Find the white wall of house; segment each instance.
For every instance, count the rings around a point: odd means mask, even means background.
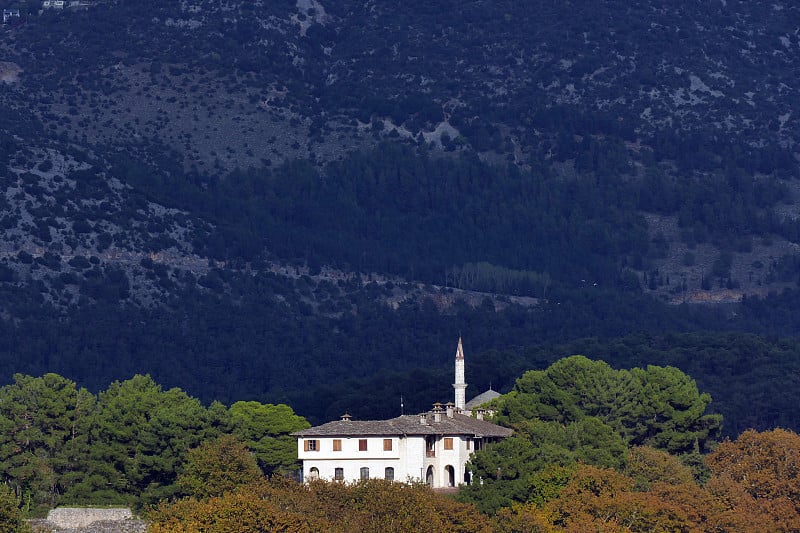
[[[336,480],[336,468],[342,469],[342,480],[349,483],[362,479],[362,468],[367,468],[370,479],[386,479],[386,468],[392,468],[394,481],[427,481],[428,466],[433,468],[433,488],[455,487],[464,482],[465,465],[474,448],[472,440],[464,436],[435,436],[433,454],[428,454],[425,436],[337,437],[311,437],[298,439],[298,457],[303,463],[303,479],[308,480],[316,477],[327,480]],[[391,450],[384,449],[384,439],[391,443]],[[451,439],[453,449],[447,449],[446,439]],[[360,441],[366,441],[366,450],[360,449]],[[334,450],[335,440],[339,449]],[[453,469],[451,477],[448,467]],[[307,441],[315,443],[309,445]]]
[[[464,482],[464,476],[465,466],[472,452],[473,444],[472,440],[465,436],[451,435],[437,437],[434,449],[434,457],[430,457],[426,453],[425,469],[426,475],[423,479],[427,479],[427,466],[433,467],[433,488],[455,487]],[[451,439],[452,448],[447,450],[447,439]],[[452,476],[448,471],[448,467],[453,468]]]
[[[408,440],[399,436],[357,437],[338,436],[336,437],[311,437],[298,439],[298,458],[303,461],[303,477],[307,480],[315,477],[314,468],[321,479],[332,480],[336,479],[336,469],[341,468],[344,481],[352,482],[362,478],[361,468],[369,468],[369,478],[385,479],[386,475],[386,468],[394,468],[394,480],[406,481],[409,475],[408,468]],[[366,443],[366,449],[361,449],[361,441]],[[416,478],[420,468],[416,468]],[[316,444],[306,444],[310,441]]]

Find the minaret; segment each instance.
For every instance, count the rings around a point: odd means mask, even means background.
[[[455,406],[457,410],[465,410],[465,390],[467,386],[465,382],[465,367],[463,347],[461,337],[459,337],[455,358],[455,382],[453,386],[455,390]]]

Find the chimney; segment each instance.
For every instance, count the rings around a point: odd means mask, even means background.
[[[437,402],[433,404],[433,408],[432,412],[433,414],[434,422],[440,422],[441,420],[441,416],[443,411],[442,404]]]
[[[424,413],[420,415],[420,424],[423,425],[427,425],[427,417],[425,413]]]
[[[484,418],[485,411],[486,410],[478,408],[480,409],[476,409],[476,418],[479,420],[483,420]]]
[[[352,417],[348,413],[344,413],[346,414],[341,415],[341,421],[347,422],[351,422],[350,421]]]
[[[455,404],[451,402],[449,402],[445,405],[446,411],[446,415],[449,419],[454,417],[455,408]]]

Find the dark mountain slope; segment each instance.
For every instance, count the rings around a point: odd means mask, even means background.
[[[99,387],[135,372],[153,372],[161,382],[207,398],[289,400],[310,417],[330,418],[366,396],[365,412],[403,392],[415,408],[448,390],[421,390],[449,374],[451,343],[459,331],[473,339],[479,388],[509,382],[524,368],[546,362],[523,354],[526,346],[592,336],[606,339],[634,332],[746,331],[780,336],[796,334],[796,287],[800,272],[797,195],[798,7],[792,4],[721,1],[698,3],[636,2],[315,2],[157,2],[96,2],[86,11],[29,9],[25,19],[0,33],[0,254],[2,375],[53,370]],[[669,306],[663,302],[740,300],[743,293],[764,296],[723,307]],[[766,369],[754,368],[755,389],[768,389],[776,360],[765,358]],[[447,285],[493,293],[461,303]],[[788,419],[763,410],[740,416],[766,425]],[[511,305],[502,293],[526,296],[526,307]],[[697,378],[708,382],[716,367],[699,365]]]

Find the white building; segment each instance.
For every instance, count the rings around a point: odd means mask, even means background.
[[[377,478],[401,481],[424,481],[434,488],[454,487],[470,480],[465,466],[471,454],[490,443],[508,437],[513,431],[483,419],[484,410],[476,409],[474,414],[465,410],[464,355],[460,338],[456,353],[455,390],[456,403],[434,404],[433,410],[419,415],[407,415],[387,420],[354,421],[346,414],[342,419],[294,433],[298,438],[298,455],[303,464],[303,479],[319,478],[328,480],[355,481],[360,479]],[[493,391],[488,396],[498,395]]]

